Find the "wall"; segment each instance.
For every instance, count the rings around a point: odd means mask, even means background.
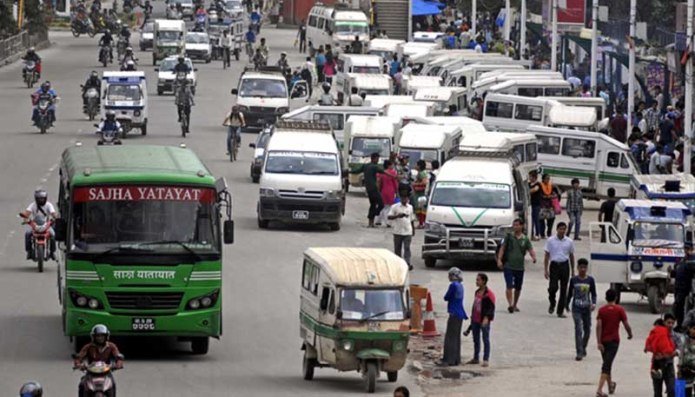
[[[283,0],[281,15],[282,15],[284,24],[291,25],[299,25],[303,19],[308,19],[309,12],[316,2],[315,0]],[[331,5],[337,2],[334,0],[324,0],[320,2],[326,5]]]

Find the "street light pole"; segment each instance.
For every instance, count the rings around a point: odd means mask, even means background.
[[[594,96],[598,96],[597,83],[597,72],[598,50],[598,31],[597,27],[598,23],[598,16],[599,0],[593,0],[592,11],[592,33],[591,52],[590,83],[591,84],[590,91]]]
[[[505,14],[504,33],[504,37],[505,41],[509,41],[510,39],[511,23],[511,7],[510,0],[505,0]]]
[[[558,25],[557,21],[558,15],[557,8],[558,10],[558,0],[552,0],[552,20],[551,57],[551,71],[557,71],[557,56],[558,34]]]
[[[693,14],[694,0],[688,0],[687,5],[687,45],[686,50],[688,54],[686,66],[685,91],[685,107],[684,126],[686,138],[684,144],[684,148],[683,165],[684,173],[691,174],[691,167],[692,149],[691,149],[693,134],[692,124],[693,108],[693,60],[690,55],[693,51]]]
[[[477,15],[477,0],[472,0],[471,21],[471,27],[472,39],[475,40],[476,35]]]
[[[627,116],[627,128],[626,135],[629,136],[632,130],[632,117],[634,109],[634,98],[635,66],[635,36],[636,14],[636,6],[637,0],[630,0],[630,28],[629,32],[630,36],[629,41],[629,70],[628,74],[629,78],[628,85],[628,102],[626,114]]]
[[[520,23],[519,47],[520,55],[520,59],[525,59],[526,33],[526,23],[527,13],[526,4],[526,0],[521,0]]]

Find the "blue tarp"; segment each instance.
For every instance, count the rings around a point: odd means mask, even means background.
[[[440,7],[445,5],[437,1],[416,0],[412,0],[412,7],[411,5],[412,12],[412,16],[416,16],[437,15],[441,13]]]

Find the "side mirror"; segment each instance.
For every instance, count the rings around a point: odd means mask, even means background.
[[[254,143],[249,143],[249,147],[252,148],[256,149],[254,148],[256,148],[256,144]]]
[[[348,152],[349,155],[352,155],[353,151],[351,148]]]
[[[66,219],[58,218],[55,221],[54,226],[55,240],[59,242],[61,242],[65,241],[66,237],[67,229],[67,224],[65,220]]]
[[[154,68],[155,73],[156,72],[159,72],[159,68]]]
[[[223,238],[224,244],[233,244],[234,240],[234,221],[232,220],[225,220],[223,224]]]
[[[231,94],[234,95],[238,95],[238,90],[235,88],[231,90]]]
[[[412,317],[412,313],[410,309],[406,310],[405,313],[406,319],[410,319]]]

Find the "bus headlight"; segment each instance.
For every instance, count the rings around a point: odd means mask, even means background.
[[[219,290],[216,290],[211,293],[201,296],[192,299],[188,301],[187,306],[188,309],[191,310],[206,309],[214,306],[215,305],[219,295]]]
[[[79,306],[83,307],[86,306],[88,301],[87,298],[83,296],[79,296],[76,300],[76,304]]]
[[[69,294],[72,302],[76,307],[81,308],[88,308],[94,310],[103,308],[101,301],[99,299],[86,295],[77,292],[73,290],[69,290]]]
[[[354,347],[354,342],[351,340],[343,340],[341,343],[340,347],[344,350],[347,351],[351,351]]]
[[[139,110],[135,110],[133,114],[135,117],[139,117],[141,115],[141,111]]]
[[[93,298],[91,298],[90,300],[89,298],[88,304],[89,308],[94,310],[98,308],[99,306],[99,301]]]

